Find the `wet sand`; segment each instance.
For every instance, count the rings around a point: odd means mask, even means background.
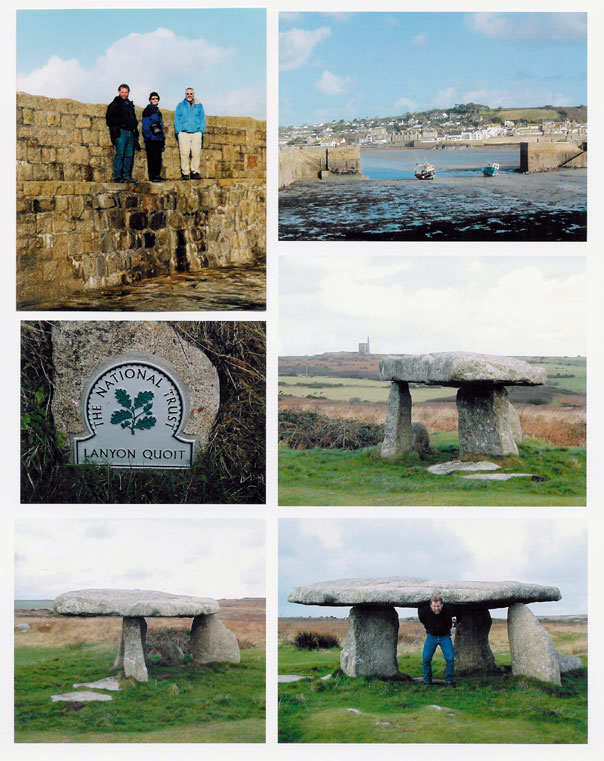
[[[279,239],[284,240],[453,240],[586,241],[587,170],[559,170],[552,172],[528,175],[511,172],[492,177],[437,177],[431,181],[405,180],[339,180],[335,182],[307,181],[297,182],[281,190],[279,196]]]
[[[19,309],[52,311],[56,310],[67,311],[82,310],[97,311],[203,311],[262,310],[266,309],[266,273],[264,268],[252,267],[225,267],[216,269],[208,268],[199,273],[178,274],[150,279],[134,284],[73,295],[62,301],[50,301],[19,305]]]

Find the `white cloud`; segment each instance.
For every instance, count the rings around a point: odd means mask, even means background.
[[[305,30],[296,28],[283,32],[279,33],[279,47],[280,69],[284,71],[293,70],[301,67],[308,61],[315,47],[321,42],[331,35],[331,29],[328,27],[321,27],[314,30]]]
[[[340,76],[333,74],[327,70],[324,70],[319,80],[315,83],[315,87],[321,92],[327,95],[338,95],[346,93],[353,81],[351,77],[347,76]]]
[[[259,119],[265,119],[266,109],[266,90],[263,88],[258,90],[251,87],[244,87],[237,90],[232,90],[219,95],[207,98],[204,102],[204,107],[206,112],[223,116],[247,116]]]
[[[431,102],[431,106],[437,108],[450,108],[457,102],[459,102],[457,98],[457,90],[453,87],[438,89],[434,95]]]
[[[412,41],[412,45],[416,47],[423,46],[427,43],[428,39],[426,35],[422,33],[415,36]]]
[[[146,105],[149,92],[155,90],[161,94],[161,105],[172,110],[183,97],[186,86],[193,86],[200,100],[204,102],[205,82],[214,80],[220,73],[220,68],[236,54],[235,48],[215,45],[202,38],[190,39],[162,27],[145,34],[133,33],[117,40],[100,56],[91,68],[86,69],[75,59],[65,60],[53,55],[45,65],[28,73],[18,73],[17,88],[22,91],[49,97],[66,97],[89,103],[106,103],[116,95],[118,85],[122,82],[128,83],[131,89],[131,96],[137,105]],[[222,116],[221,98],[216,98],[216,113]]]
[[[587,14],[583,13],[499,13],[484,12],[468,14],[466,18],[470,28],[477,33],[489,37],[497,37],[525,41],[530,40],[548,42],[585,42],[587,34]]]
[[[418,104],[413,100],[408,98],[402,97],[397,100],[394,104],[394,108],[398,111],[403,112],[415,112],[418,108]]]

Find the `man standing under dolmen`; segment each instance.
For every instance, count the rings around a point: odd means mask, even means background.
[[[439,645],[445,660],[445,681],[447,686],[454,687],[454,650],[451,638],[452,619],[456,615],[455,608],[448,604],[443,603],[442,597],[438,594],[434,594],[429,603],[424,603],[418,607],[418,616],[426,631],[426,638],[423,650],[423,685],[432,685],[432,660],[436,649]]]
[[[131,180],[135,149],[140,150],[138,130],[138,125],[133,102],[129,99],[130,87],[124,83],[118,87],[118,94],[109,105],[106,112],[106,122],[109,128],[111,140],[115,150],[113,165],[113,182],[127,182]]]
[[[196,180],[201,179],[199,169],[203,135],[206,127],[205,114],[202,104],[195,97],[193,88],[189,87],[185,90],[185,99],[177,105],[174,118],[174,127],[179,147],[181,167],[181,179],[186,180],[192,179]]]

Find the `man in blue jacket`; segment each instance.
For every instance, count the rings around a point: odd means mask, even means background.
[[[205,131],[205,114],[202,104],[195,99],[193,88],[188,87],[185,92],[185,99],[177,105],[174,120],[174,127],[179,146],[181,169],[181,176],[183,180],[193,179],[194,180],[201,179],[199,172],[200,157],[202,145],[202,138]]]

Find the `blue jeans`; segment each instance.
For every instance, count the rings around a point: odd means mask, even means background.
[[[113,180],[126,179],[131,179],[134,156],[134,134],[132,131],[121,129],[120,134],[115,143],[115,154],[113,164]]]
[[[454,650],[452,641],[450,635],[438,636],[427,634],[423,650],[423,679],[424,683],[432,683],[432,659],[435,652],[436,648],[439,644],[446,663],[445,674],[445,679],[447,683],[453,682],[454,668]]]

